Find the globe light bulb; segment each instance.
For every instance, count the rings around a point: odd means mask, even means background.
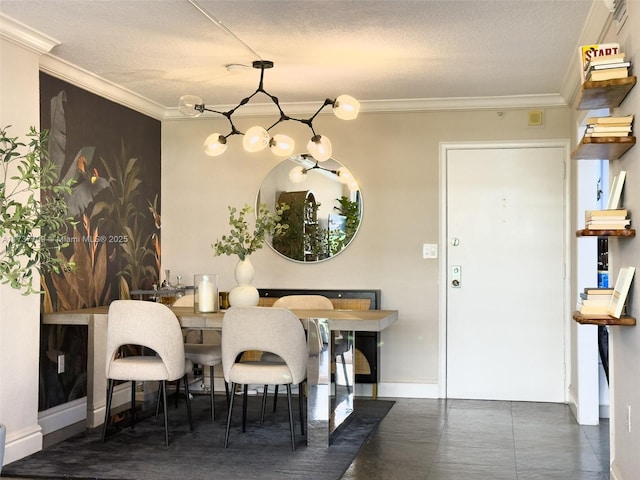
[[[348,169],[344,167],[340,167],[337,171],[339,181],[344,184],[350,184],[348,183],[354,180],[353,174],[352,176],[351,172]]]
[[[294,140],[290,137],[286,135],[281,134],[277,134],[270,140],[269,145],[271,150],[275,155],[280,156],[290,156],[293,152],[295,145]]]
[[[178,108],[180,112],[186,116],[192,117],[196,117],[200,116],[202,112],[195,109],[195,105],[203,105],[203,101],[200,97],[193,95],[184,95],[180,97],[179,102]]]
[[[306,172],[302,166],[295,166],[289,173],[289,180],[293,183],[301,183],[305,181],[307,176]]]
[[[222,134],[218,133],[213,133],[207,137],[204,143],[204,151],[206,155],[211,156],[218,156],[224,153],[227,149],[227,145],[226,138]]]
[[[334,114],[339,118],[343,120],[352,120],[358,117],[360,107],[360,103],[354,98],[348,95],[341,95],[336,98],[334,105]]]
[[[262,150],[268,145],[270,140],[269,133],[263,127],[259,126],[254,126],[249,128],[244,135],[243,142],[244,149],[249,152],[257,152]]]
[[[307,145],[307,149],[314,159],[320,162],[328,160],[331,156],[332,152],[332,148],[330,140],[325,136],[318,135],[314,135],[310,140]]]

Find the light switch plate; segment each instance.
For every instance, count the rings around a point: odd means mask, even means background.
[[[436,244],[423,244],[423,258],[426,259],[434,259],[438,257],[438,245]]]

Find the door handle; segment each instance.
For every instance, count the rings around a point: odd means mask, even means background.
[[[451,268],[451,286],[454,288],[460,288],[461,286],[461,266],[459,265],[453,265]]]

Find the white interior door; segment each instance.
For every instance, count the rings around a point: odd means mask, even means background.
[[[566,252],[565,177],[566,145],[514,146],[488,146],[445,148],[446,188],[446,325],[446,374],[447,398],[565,402],[565,328],[567,324],[565,309],[565,260]]]

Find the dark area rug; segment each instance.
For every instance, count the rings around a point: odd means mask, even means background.
[[[216,399],[216,421],[212,423],[209,418],[209,396],[196,394],[192,402],[194,418],[194,432],[189,430],[184,399],[176,409],[170,400],[169,420],[170,446],[165,447],[162,415],[157,419],[150,413],[154,406],[148,406],[139,416],[135,429],[131,429],[127,418],[110,428],[106,442],[101,444],[101,428],[89,430],[30,456],[7,465],[2,470],[2,477],[43,479],[153,480],[186,478],[200,480],[212,478],[278,480],[286,479],[327,480],[340,479],[357,453],[393,405],[392,401],[355,399],[355,413],[351,415],[346,426],[336,433],[331,445],[325,448],[307,447],[296,420],[297,443],[295,452],[291,450],[287,416],[286,400],[280,402],[276,414],[268,407],[264,424],[259,423],[261,397],[249,397],[247,423],[247,431],[243,433],[241,427],[241,397],[236,398],[229,448],[223,449],[226,415],[226,404],[223,394]]]

